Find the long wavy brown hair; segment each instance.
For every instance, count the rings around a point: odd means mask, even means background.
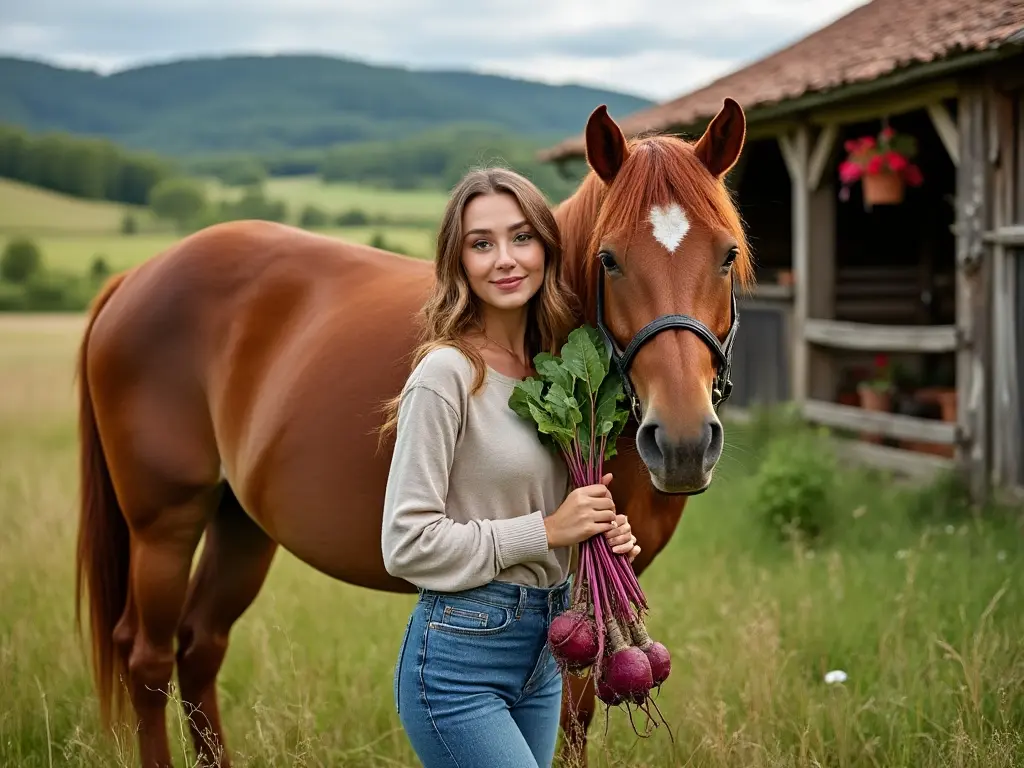
[[[471,362],[475,375],[470,394],[474,394],[483,386],[486,375],[486,364],[477,348],[465,338],[471,333],[482,330],[482,317],[479,300],[472,291],[462,263],[463,234],[463,213],[470,201],[482,194],[509,194],[515,198],[524,215],[543,243],[545,252],[545,269],[541,287],[529,302],[525,343],[525,350],[529,360],[542,351],[558,353],[577,321],[578,307],[563,276],[561,239],[556,221],[541,191],[528,179],[506,168],[493,167],[469,171],[452,191],[438,233],[435,263],[435,285],[421,312],[421,340],[413,353],[412,369],[431,351],[442,346],[458,348]],[[378,431],[382,440],[396,427],[401,394],[385,402],[383,409],[386,418]]]

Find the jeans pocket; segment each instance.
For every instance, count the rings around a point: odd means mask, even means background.
[[[410,631],[414,616],[417,607],[410,614],[406,626],[400,645],[399,651],[395,665],[393,677],[393,698],[396,712],[400,713],[400,679],[404,656],[407,648]]]
[[[429,625],[430,629],[450,633],[476,636],[497,634],[508,628],[513,623],[513,611],[508,608],[467,598],[450,596],[441,596],[436,606],[433,619]]]

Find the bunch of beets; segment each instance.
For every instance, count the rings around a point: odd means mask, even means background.
[[[563,671],[582,677],[594,675],[598,697],[609,706],[634,704],[645,711],[652,690],[659,687],[669,675],[672,661],[666,647],[650,638],[643,620],[648,604],[627,556],[613,553],[603,533],[580,543],[571,608],[552,620],[547,641]],[[621,376],[610,365],[610,354],[596,329],[584,325],[572,331],[559,356],[541,352],[533,360],[538,375],[517,383],[508,403],[517,414],[536,425],[543,443],[561,454],[568,466],[575,487],[601,483],[604,462],[616,454],[616,441],[630,414],[620,403],[624,398]]]

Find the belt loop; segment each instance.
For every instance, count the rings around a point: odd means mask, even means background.
[[[519,585],[519,600],[516,609],[515,618],[518,620],[521,616],[527,600],[527,591],[525,587]]]

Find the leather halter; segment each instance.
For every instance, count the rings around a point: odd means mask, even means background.
[[[605,324],[604,317],[604,280],[606,268],[602,262],[599,268],[597,280],[597,295],[596,324],[611,352],[611,359],[618,369],[622,379],[625,394],[637,423],[641,422],[640,404],[628,373],[633,359],[641,346],[660,332],[671,329],[687,330],[697,335],[709,348],[717,361],[716,372],[712,394],[712,404],[716,411],[722,402],[726,401],[731,394],[733,387],[730,377],[733,345],[739,322],[735,293],[731,291],[731,315],[730,328],[723,343],[704,323],[688,315],[673,314],[660,316],[642,327],[622,351]]]

